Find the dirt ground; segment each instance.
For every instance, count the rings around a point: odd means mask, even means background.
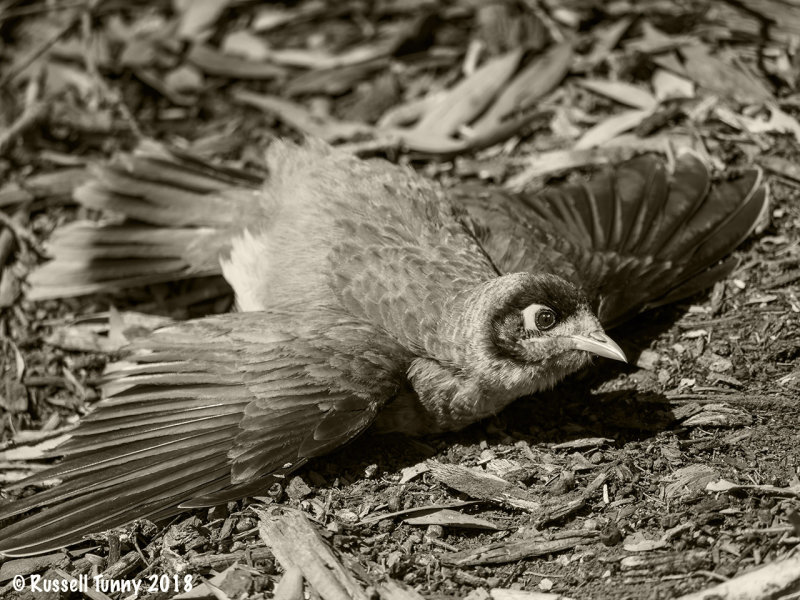
[[[630,357],[629,366],[602,360],[545,395],[519,400],[500,415],[455,434],[421,439],[367,436],[303,469],[267,496],[184,515],[167,523],[139,522],[62,553],[0,563],[0,597],[46,597],[12,590],[12,576],[98,574],[149,582],[152,575],[191,576],[194,588],[221,572],[201,593],[216,598],[271,597],[285,570],[263,539],[263,515],[287,506],[301,510],[368,594],[390,597],[377,587],[388,578],[404,583],[403,598],[517,598],[509,590],[540,592],[547,598],[672,598],[711,587],[760,566],[795,556],[800,540],[800,213],[797,165],[800,100],[795,87],[794,13],[778,19],[770,3],[729,3],[669,3],[497,2],[491,10],[453,1],[438,8],[412,0],[374,5],[304,2],[263,7],[244,2],[221,2],[218,14],[195,14],[180,3],[141,2],[130,8],[104,1],[56,11],[49,3],[0,2],[0,27],[4,31],[3,125],[0,129],[0,348],[1,481],[8,484],[40,468],[35,454],[98,401],[102,368],[116,351],[105,352],[108,307],[180,319],[230,309],[225,292],[200,298],[201,283],[159,285],[131,292],[35,303],[26,298],[25,276],[45,258],[44,243],[58,224],[92,215],[69,199],[87,164],[149,137],[175,142],[208,157],[258,165],[260,148],[273,136],[326,135],[364,155],[378,154],[411,164],[448,184],[457,181],[541,184],[564,169],[528,174],[536,156],[571,148],[588,131],[620,112],[617,91],[595,97],[576,81],[592,77],[649,88],[655,67],[654,39],[679,46],[687,35],[730,68],[744,63],[748,84],[715,81],[684,53],[685,78],[697,86],[689,99],[663,101],[635,124],[640,141],[663,135],[694,136],[717,165],[762,164],[771,190],[770,222],[736,252],[740,264],[725,281],[691,301],[649,312],[611,333]],[[432,91],[454,88],[471,41],[478,38],[490,57],[518,48],[548,52],[566,34],[575,35],[574,54],[562,73],[555,57],[539,66],[536,113],[519,122],[517,138],[498,130],[472,147],[460,138],[381,137],[375,127],[392,110]],[[370,50],[369,62],[333,61],[352,49]],[[190,54],[186,47],[229,49],[210,58]],[[270,110],[242,92],[270,94]],[[173,589],[138,594],[149,599],[174,597]],[[259,60],[252,37],[270,40]],[[109,51],[86,51],[89,38]],[[392,34],[388,51],[376,32]],[[132,327],[151,328],[151,321],[136,321]],[[336,597],[308,589],[309,597]],[[355,122],[366,128],[345,136]],[[19,492],[1,493],[11,503]]]

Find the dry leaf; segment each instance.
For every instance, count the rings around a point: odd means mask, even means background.
[[[236,79],[271,79],[284,76],[287,72],[283,67],[262,61],[252,61],[239,57],[226,55],[207,45],[201,44],[195,44],[188,53],[187,58],[188,62],[196,66],[205,72],[212,75]]]
[[[270,54],[270,48],[264,39],[246,30],[238,30],[230,33],[224,37],[220,45],[221,51],[227,55],[241,56],[254,61],[263,61],[267,60]]]
[[[490,521],[448,509],[444,509],[424,515],[411,517],[404,519],[404,522],[410,525],[439,525],[443,526],[476,529],[492,530],[496,531],[502,529],[497,525]]]
[[[386,41],[370,45],[362,45],[338,54],[332,54],[324,51],[299,49],[273,50],[269,52],[268,57],[271,62],[280,65],[318,70],[326,70],[353,66],[387,56],[392,52],[392,42]]]
[[[470,122],[486,108],[516,69],[522,56],[522,50],[515,50],[489,61],[473,74],[448,91],[433,104],[417,125],[418,128],[435,136],[447,137],[455,133],[461,126]]]
[[[615,49],[633,21],[632,17],[624,17],[609,23],[601,23],[592,30],[592,35],[596,38],[594,44],[590,53],[578,61],[579,67],[583,70],[588,71],[600,64],[608,59],[610,53]]]
[[[196,93],[202,89],[204,82],[204,75],[196,68],[187,64],[182,64],[165,75],[163,83],[168,88],[175,94],[190,93]]]
[[[178,35],[182,39],[195,41],[210,37],[211,32],[207,31],[216,23],[229,4],[230,0],[174,0],[175,10],[181,14]]]
[[[652,81],[655,97],[660,101],[675,99],[693,98],[695,95],[695,88],[692,81],[665,69],[657,68],[653,74]]]
[[[174,323],[171,318],[132,311],[117,311],[113,309],[108,313],[99,313],[64,326],[56,327],[51,335],[46,339],[46,343],[66,350],[106,354],[118,352],[121,348],[135,339],[147,335],[155,329]]]
[[[718,472],[714,469],[706,465],[698,464],[693,464],[678,469],[663,480],[669,482],[665,489],[665,494],[667,498],[672,499],[686,495],[690,495],[705,488],[711,481],[716,480],[719,476]]]
[[[574,79],[577,84],[596,93],[628,106],[645,110],[652,110],[657,106],[658,100],[648,91],[640,87],[624,82],[593,79]]]
[[[390,513],[379,514],[364,518],[359,522],[362,524],[369,524],[381,521],[387,519],[405,515],[423,515],[431,512],[435,512],[446,509],[460,508],[477,504],[477,501],[456,501],[439,504],[427,505],[406,509]]]
[[[626,50],[647,54],[659,54],[664,52],[681,46],[691,42],[693,40],[688,36],[675,36],[669,35],[656,28],[649,21],[643,20],[641,26],[642,36],[625,44]]]
[[[436,104],[442,99],[437,95],[428,95],[423,97],[414,99],[398,105],[387,110],[378,121],[378,127],[389,129],[410,126],[419,119]]]
[[[571,44],[566,42],[554,46],[549,50],[535,59],[515,77],[485,114],[474,126],[474,137],[479,138],[488,137],[501,126],[502,122],[513,113],[530,107],[536,101],[556,87],[565,77],[571,66],[573,58],[573,49]]]
[[[795,118],[781,110],[776,106],[773,105],[768,107],[771,116],[767,120],[750,118],[743,116],[739,117],[740,122],[746,127],[749,132],[755,134],[769,132],[790,133],[795,137],[796,141],[800,142],[800,124]]]
[[[782,157],[772,156],[761,156],[758,163],[767,170],[772,172],[780,176],[800,182],[800,166],[795,162]]]
[[[288,125],[305,134],[331,142],[347,140],[364,135],[371,135],[375,128],[363,123],[340,121],[333,118],[324,118],[314,115],[304,107],[298,104],[276,96],[257,94],[243,89],[233,91],[232,96],[238,101],[271,113]]]
[[[410,130],[385,130],[383,134],[398,141],[400,145],[408,150],[430,154],[450,155],[464,151],[469,148],[469,142],[462,140],[458,140],[451,138],[432,135],[430,133],[415,128]]]
[[[292,8],[288,9],[282,6],[274,5],[263,5],[258,8],[252,23],[252,27],[254,31],[261,32],[272,30],[287,24],[301,17],[305,14],[310,14],[308,8],[320,10],[320,3],[306,2],[301,9]]]
[[[687,75],[699,85],[716,94],[746,104],[751,104],[765,102],[773,99],[772,94],[764,87],[762,83],[733,65],[716,56],[711,55],[707,47],[701,44],[693,44],[679,49],[683,56]]]
[[[606,119],[588,130],[575,145],[575,150],[581,150],[591,148],[605,144],[619,135],[636,127],[645,119],[651,115],[653,111],[647,110],[628,110],[612,116]]]

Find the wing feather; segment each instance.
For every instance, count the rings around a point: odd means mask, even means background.
[[[566,185],[531,195],[493,194],[490,198],[464,190],[455,192],[470,215],[470,228],[496,266],[503,272],[526,271],[555,273],[582,287],[590,297],[604,326],[613,327],[644,309],[681,299],[710,285],[730,271],[717,264],[737,247],[753,230],[769,201],[761,170],[754,168],[715,182],[708,168],[695,154],[687,152],[678,157],[674,171],[668,172],[665,161],[653,155],[642,155],[595,174],[583,183]]]
[[[0,509],[0,520],[36,509],[44,509],[0,530],[0,552],[9,555],[39,553],[81,540],[81,536],[142,518],[166,517],[188,506],[206,506],[266,490],[272,482],[309,460],[345,443],[369,426],[380,404],[392,396],[404,372],[405,352],[379,331],[332,312],[315,321],[293,319],[285,314],[252,312],[225,315],[172,325],[135,344],[126,360],[109,368],[106,397],[53,454],[63,457],[61,462],[13,486],[18,488],[57,479],[62,483]]]

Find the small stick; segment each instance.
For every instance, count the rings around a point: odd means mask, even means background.
[[[117,107],[123,118],[128,124],[135,137],[139,139],[144,137],[142,130],[129,108],[125,103],[118,90],[110,86],[106,79],[102,77],[92,53],[91,44],[93,35],[92,26],[92,16],[99,0],[92,0],[81,12],[80,18],[81,28],[81,34],[83,38],[83,57],[86,70],[95,82],[99,89],[113,105]]]
[[[25,107],[20,115],[8,129],[0,133],[0,157],[10,149],[16,138],[38,122],[44,115],[49,105],[44,101],[39,100],[39,96],[41,91],[41,70],[40,73],[30,79],[26,88],[25,97]]]
[[[81,20],[79,16],[72,19],[68,24],[58,31],[51,38],[47,40],[38,48],[32,52],[22,61],[4,75],[0,80],[0,88],[3,88],[45,53],[62,38],[68,34]]]

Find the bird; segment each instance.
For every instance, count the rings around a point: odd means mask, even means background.
[[[683,299],[725,277],[737,263],[728,255],[751,233],[769,204],[762,172],[755,166],[715,179],[700,156],[687,150],[669,160],[654,154],[639,155],[579,180],[528,193],[514,193],[485,185],[442,186],[409,168],[380,159],[363,160],[315,139],[298,143],[277,139],[265,150],[264,171],[234,169],[152,141],[95,167],[90,179],[74,193],[79,204],[113,216],[102,222],[75,221],[56,230],[49,243],[53,259],[31,275],[30,298],[41,299],[102,292],[189,278],[224,278],[235,296],[236,310],[172,324],[134,341],[104,375],[104,397],[50,456],[61,460],[7,489],[60,481],[57,485],[0,506],[0,553],[6,556],[32,555],[75,544],[86,536],[144,518],[156,521],[189,509],[213,506],[261,493],[310,460],[325,455],[368,430],[425,435],[457,430],[500,411],[515,399],[550,388],[599,357],[625,362],[625,353],[606,331],[650,308]]]

